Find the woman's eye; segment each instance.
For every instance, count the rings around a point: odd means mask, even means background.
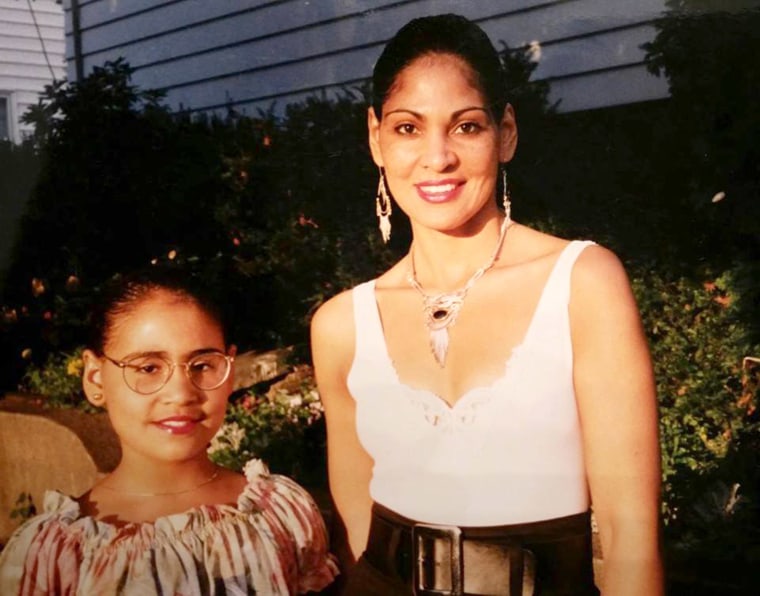
[[[395,127],[396,132],[403,135],[409,135],[413,134],[417,132],[417,128],[412,124],[408,123],[404,123]]]
[[[463,122],[457,126],[455,132],[463,134],[473,134],[478,132],[482,130],[482,126],[476,122]]]

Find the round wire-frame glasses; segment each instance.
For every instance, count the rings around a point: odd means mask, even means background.
[[[124,380],[128,387],[139,394],[146,395],[155,393],[165,386],[171,378],[174,371],[177,366],[183,367],[187,377],[194,387],[204,391],[208,391],[218,388],[228,379],[234,357],[218,351],[211,351],[197,354],[185,362],[174,362],[159,354],[143,354],[124,360],[118,360],[103,353],[104,357],[122,370]]]

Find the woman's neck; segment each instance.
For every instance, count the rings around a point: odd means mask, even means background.
[[[470,230],[453,234],[427,229],[414,229],[414,238],[408,257],[410,269],[413,265],[415,277],[427,293],[448,292],[461,288],[475,272],[489,262],[498,246],[504,216],[495,209],[493,214],[481,222],[473,222]]]

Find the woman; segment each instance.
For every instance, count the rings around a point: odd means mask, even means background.
[[[312,322],[313,357],[327,421],[330,486],[346,547],[339,553],[349,572],[345,593],[376,594],[596,594],[591,566],[589,507],[593,505],[604,557],[603,594],[660,594],[663,586],[658,544],[659,468],[656,403],[651,362],[634,300],[623,267],[611,252],[590,242],[569,242],[512,222],[505,167],[518,145],[515,113],[506,100],[499,57],[484,32],[461,16],[446,15],[414,20],[401,29],[382,52],[373,72],[373,104],[367,115],[372,156],[380,171],[377,210],[385,237],[391,196],[410,220],[414,239],[407,255],[380,277],[334,297],[320,308]]]

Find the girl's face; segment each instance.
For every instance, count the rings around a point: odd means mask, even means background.
[[[494,196],[499,162],[508,162],[513,156],[517,138],[516,127],[511,106],[507,106],[500,121],[496,122],[488,110],[486,102],[475,82],[476,76],[470,66],[459,57],[446,54],[433,54],[418,58],[400,72],[384,105],[381,122],[370,107],[368,118],[370,146],[375,164],[384,168],[391,193],[413,224],[448,232],[467,231],[467,225],[481,214],[491,215],[498,210]]]
[[[223,422],[228,398],[232,388],[232,372],[220,387],[210,390],[200,390],[191,383],[184,368],[180,364],[199,354],[212,351],[226,352],[224,338],[218,323],[192,301],[165,291],[156,291],[147,296],[128,312],[119,316],[110,328],[104,353],[118,361],[124,361],[139,355],[161,356],[177,365],[167,383],[155,393],[147,395],[136,392],[127,385],[121,367],[89,350],[84,353],[85,365],[84,387],[89,401],[107,409],[113,427],[120,440],[123,456],[168,462],[184,461],[198,457],[206,458],[206,447]],[[234,357],[235,347],[226,353]]]

